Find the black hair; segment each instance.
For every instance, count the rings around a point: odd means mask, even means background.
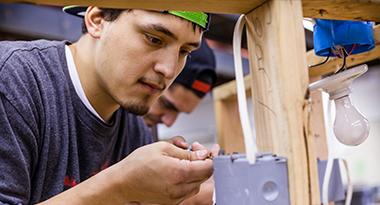
[[[100,14],[103,19],[107,21],[111,21],[111,22],[117,19],[117,18],[122,12],[126,10],[127,9],[116,9],[100,8],[101,9],[101,13]],[[85,34],[88,32],[87,29],[84,19],[83,18],[82,27],[82,33]],[[132,9],[128,9],[129,12]]]
[[[101,14],[100,14],[103,19],[111,22],[117,19],[120,14],[124,11],[130,11],[133,9],[114,9],[104,8],[100,8],[101,10]],[[190,23],[192,23],[194,32],[195,32],[197,27],[199,28],[199,32],[205,31],[204,30],[204,28],[193,22]],[[82,34],[86,34],[88,31],[83,17],[82,28]]]

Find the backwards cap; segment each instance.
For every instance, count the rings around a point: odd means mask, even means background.
[[[209,91],[216,82],[217,78],[215,70],[216,68],[215,57],[212,50],[203,38],[200,48],[191,52],[190,56],[188,57],[184,68],[181,72],[177,77],[174,82],[178,83],[189,89],[195,91],[195,93],[199,93],[202,97]]]
[[[177,11],[159,11],[164,13],[168,13],[181,17],[197,24],[203,28],[204,28],[204,31],[207,31],[209,27],[209,23],[211,18],[211,14],[209,13],[197,12]],[[75,6],[67,6],[62,9],[65,13],[66,13],[74,15],[83,18],[87,9],[87,7]]]

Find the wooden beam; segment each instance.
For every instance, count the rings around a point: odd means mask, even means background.
[[[365,53],[349,56],[347,59],[347,63],[348,67],[355,66],[366,62],[380,58],[380,25],[376,25],[374,28],[374,38],[376,46],[373,50]],[[338,68],[342,67],[342,60],[338,58],[330,58],[326,63],[320,66],[314,67],[309,69],[309,78],[325,75],[334,72]],[[230,82],[226,83],[213,89],[213,94],[215,94],[214,99],[221,100],[225,99],[232,98],[236,95],[236,84],[235,80]],[[311,50],[306,53],[308,65],[312,65],[320,63],[324,61],[325,57],[316,56],[314,50]],[[248,83],[250,78],[250,74],[245,77],[245,86],[247,94],[251,91],[251,84]]]
[[[303,12],[304,17],[316,18],[331,19],[349,20],[370,21],[374,21],[378,22],[380,19],[379,10],[380,12],[380,0],[357,0],[353,1],[341,0],[302,0]]]
[[[312,77],[320,76],[335,72],[341,68],[343,64],[343,60],[338,58],[330,58],[326,63],[320,66],[314,67],[309,69],[309,76]],[[347,57],[346,62],[348,67],[352,67],[356,65],[362,64],[366,62],[380,58],[380,46],[376,46],[373,50],[360,54],[349,56]],[[325,57],[320,57],[315,55],[313,51],[309,51],[307,54],[308,58],[312,62],[323,62],[325,59]],[[311,63],[310,65],[317,64],[315,63]]]
[[[229,82],[228,82],[221,85],[213,89],[213,97],[214,101],[227,100],[237,100],[237,88],[236,81],[234,80]],[[246,91],[246,97],[249,98],[251,97],[251,79],[250,75],[246,75],[244,78],[244,83]]]
[[[10,2],[15,3],[19,2],[46,5],[74,5],[87,6],[91,5],[96,6],[110,8],[127,8],[136,9],[159,10],[175,10],[198,11],[216,13],[233,13],[238,14],[247,13],[251,10],[257,7],[267,0],[186,0],[182,1],[176,0],[106,0],[108,1],[100,0],[0,0],[0,2]]]
[[[94,5],[103,7],[116,8],[150,9],[155,10],[176,10],[199,11],[218,13],[222,13],[245,14],[249,12],[265,2],[267,0],[188,0],[184,1],[174,0],[112,0],[105,1],[101,0],[0,0],[0,2],[19,3],[17,2],[45,5],[78,5],[85,6]],[[333,0],[302,0],[303,16],[305,17],[349,20],[363,20],[380,22],[380,17],[379,13],[380,9],[380,0]]]
[[[308,72],[305,53],[306,53],[304,30],[301,23],[302,17],[302,6],[300,1],[282,0],[271,0],[257,8],[247,15],[247,34],[251,76],[252,80],[252,93],[257,141],[259,152],[271,152],[288,159],[288,172],[290,199],[291,205],[320,204],[318,188],[318,179],[314,147],[310,130],[308,90]]]

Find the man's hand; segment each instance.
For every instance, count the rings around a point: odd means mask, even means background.
[[[193,151],[184,150],[187,147],[179,147],[167,142],[158,142],[153,144],[142,147],[136,150],[118,164],[110,167],[102,172],[115,172],[121,175],[118,179],[120,188],[122,192],[129,201],[136,201],[149,203],[170,204],[177,204],[187,198],[196,194],[199,190],[200,184],[207,180],[212,174],[212,160],[206,158],[211,154],[208,150],[198,143],[193,144]],[[213,150],[214,154],[218,152]]]
[[[214,157],[218,152],[218,146],[213,146],[210,152],[198,143],[193,144],[195,151],[191,151],[180,148],[168,142],[159,142],[138,148],[127,157],[118,163],[113,165],[94,176],[72,188],[40,204],[61,204],[65,203],[86,205],[85,204],[97,205],[106,204],[125,204],[128,202],[139,202],[161,204],[177,204],[186,199],[196,194],[199,190],[200,184],[207,180],[212,174],[212,160],[207,158],[211,152]]]
[[[172,138],[167,141],[168,142],[176,146],[184,149],[188,149],[189,148],[188,144],[187,144],[185,139],[181,136],[177,136]],[[218,144],[216,144],[211,147],[208,157],[209,156],[217,156],[220,149],[220,148]],[[191,147],[193,151],[207,150],[207,148],[200,144],[201,143],[195,142],[194,142]]]

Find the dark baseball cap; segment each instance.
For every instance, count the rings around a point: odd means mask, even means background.
[[[201,98],[209,91],[210,91],[213,86],[216,82],[217,78],[215,70],[216,68],[215,58],[214,54],[212,50],[203,38],[200,48],[192,52],[187,59],[185,67],[177,77],[174,82],[178,83],[195,92],[201,94]]]
[[[207,31],[209,27],[209,23],[211,19],[211,13],[197,12],[177,11],[173,11],[159,10],[159,12],[168,13],[181,17],[197,24],[203,28],[204,28],[204,31]],[[87,9],[87,7],[73,5],[71,6],[66,6],[62,8],[63,12],[83,18]]]

